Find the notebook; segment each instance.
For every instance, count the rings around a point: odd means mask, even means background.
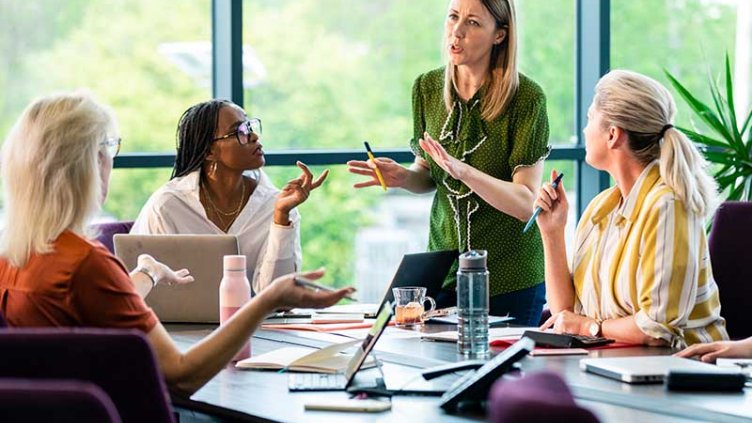
[[[386,302],[382,307],[369,332],[365,339],[353,341],[353,345],[361,344],[355,353],[351,356],[346,365],[343,372],[339,372],[335,374],[305,373],[291,373],[288,382],[288,389],[291,391],[332,391],[345,390],[351,386],[357,372],[361,369],[370,353],[392,317],[392,306],[390,302]]]
[[[177,286],[158,285],[153,288],[145,300],[162,322],[191,323],[219,323],[219,286],[223,273],[223,255],[237,255],[239,250],[237,238],[233,235],[143,235],[115,234],[114,239],[115,255],[121,259],[127,269],[131,270],[136,267],[138,255],[146,252],[175,270],[188,268],[195,279],[193,283]]]
[[[348,342],[333,345],[313,351],[309,348],[297,347],[287,347],[279,349],[260,355],[248,358],[237,362],[236,367],[242,369],[277,370],[283,369],[290,371],[322,373],[333,373],[344,372],[352,356],[342,353],[348,349],[362,342],[362,340],[353,340]],[[360,368],[366,368],[375,366],[375,360],[369,356]]]
[[[669,371],[679,370],[686,371],[695,371],[718,372],[718,368],[714,365],[689,359],[670,356],[638,356],[634,357],[590,358],[580,360],[580,368],[585,371],[629,383],[662,383]]]

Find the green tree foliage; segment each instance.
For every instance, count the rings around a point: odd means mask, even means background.
[[[244,2],[244,44],[251,47],[267,72],[256,85],[246,87],[245,105],[249,114],[263,118],[265,150],[347,148],[362,149],[362,140],[369,140],[374,148],[405,147],[412,135],[411,87],[416,75],[441,65],[446,2],[433,0],[248,0]],[[167,43],[210,42],[211,0],[0,0],[0,135],[2,139],[25,105],[34,97],[58,90],[85,87],[113,106],[121,125],[124,151],[174,151],[175,127],[179,116],[188,106],[211,97],[210,80],[184,72],[159,49]],[[734,5],[708,0],[612,0],[612,67],[630,68],[663,80],[662,68],[667,68],[695,92],[705,88],[703,62],[722,63],[714,57],[734,48]],[[571,144],[574,135],[574,2],[570,0],[517,0],[520,34],[520,70],[538,82],[547,94],[552,144]],[[326,184],[301,207],[305,267],[327,266],[331,284],[352,283],[354,240],[357,229],[378,221],[374,207],[387,197],[378,189],[355,191],[350,186],[360,178],[349,175],[343,166],[336,166]],[[169,178],[169,169],[116,169],[105,211],[117,219],[133,219],[149,195]],[[295,167],[274,167],[265,169],[278,186],[299,174]],[[573,167],[557,163],[557,168],[571,173]],[[386,196],[409,194],[390,192]]]

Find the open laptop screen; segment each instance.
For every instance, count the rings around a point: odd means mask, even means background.
[[[387,301],[382,306],[368,334],[358,349],[349,362],[345,374],[347,381],[347,388],[354,378],[355,373],[359,370],[368,355],[374,347],[379,338],[388,324],[391,318],[393,312],[391,303]]]

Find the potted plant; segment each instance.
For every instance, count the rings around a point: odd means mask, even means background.
[[[752,201],[752,132],[750,128],[752,120],[752,108],[740,126],[737,120],[734,100],[730,61],[727,53],[725,57],[725,96],[717,82],[709,74],[709,86],[713,101],[712,107],[701,101],[692,94],[672,75],[667,70],[663,70],[673,87],[685,101],[700,120],[705,123],[709,131],[705,133],[696,128],[691,129],[680,127],[676,127],[694,142],[700,145],[704,155],[708,161],[718,165],[714,177],[718,184],[721,192],[727,192],[726,200]]]

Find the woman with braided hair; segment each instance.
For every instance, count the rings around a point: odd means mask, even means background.
[[[327,177],[328,170],[315,179],[305,163],[296,163],[302,172],[300,177],[290,180],[280,192],[261,169],[265,162],[263,148],[260,138],[262,130],[261,121],[256,118],[248,118],[240,107],[227,100],[213,100],[193,105],[182,115],[177,128],[177,155],[171,179],[151,196],[140,213],[131,231],[138,234],[231,234],[237,236],[241,253],[247,256],[248,274],[255,292],[261,292],[275,277],[300,270],[302,256],[299,232],[299,214],[295,208],[307,199],[311,191],[319,187]]]

